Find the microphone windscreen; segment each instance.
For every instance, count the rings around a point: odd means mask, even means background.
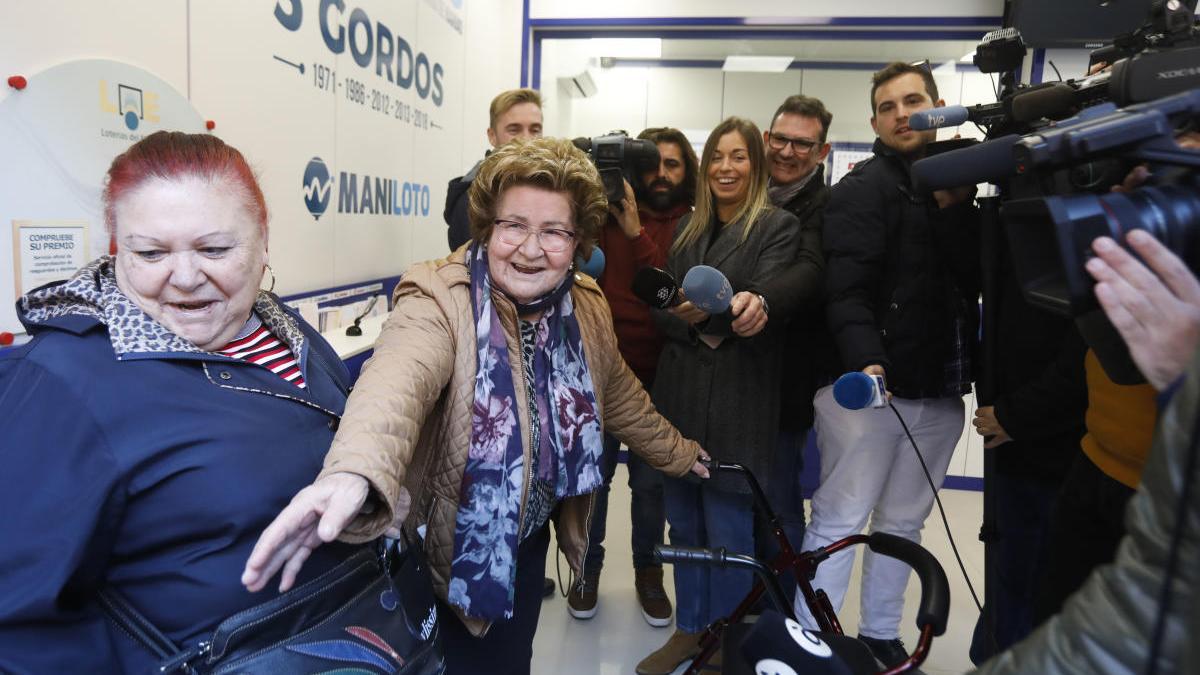
[[[997,139],[979,143],[970,147],[943,153],[921,159],[912,165],[913,175],[924,189],[935,190],[973,185],[983,182],[996,182],[1015,175],[1017,169],[1012,149],[1021,136],[1012,134]]]
[[[920,131],[961,125],[969,120],[969,112],[966,107],[959,105],[954,105],[929,109],[914,113],[910,116],[909,125],[911,129]]]
[[[1065,83],[1052,83],[1051,85],[1015,95],[1011,100],[1011,115],[1015,122],[1030,122],[1044,118],[1055,119],[1062,119],[1074,113],[1077,105],[1075,88]]]
[[[705,265],[698,265],[690,269],[685,275],[682,286],[687,300],[691,301],[696,307],[709,314],[721,314],[729,308],[733,294],[732,288],[727,278],[718,269]]]
[[[588,260],[583,260],[582,256],[577,257],[577,269],[597,280],[602,275],[605,268],[605,257],[603,251],[597,246],[592,246],[591,256]]]
[[[860,410],[870,406],[877,402],[878,381],[875,377],[859,371],[853,371],[840,376],[833,385],[833,395],[837,403],[844,408],[851,410]]]
[[[635,296],[652,307],[660,309],[665,309],[678,304],[678,286],[670,273],[655,267],[643,267],[636,272],[631,285],[631,289]]]
[[[818,634],[805,630],[796,622],[771,609],[766,609],[759,617],[740,644],[741,655],[756,674],[769,675],[794,673],[804,675],[853,675],[877,672],[874,661],[865,645],[852,638],[834,635]]]

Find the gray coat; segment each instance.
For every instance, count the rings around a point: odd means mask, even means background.
[[[750,338],[737,337],[730,328],[732,316],[712,316],[702,329],[705,334],[727,336],[715,351],[699,340],[696,329],[665,311],[655,311],[655,320],[667,340],[658,365],[652,398],[659,411],[688,438],[698,441],[715,459],[745,464],[765,486],[778,433],[780,376],[783,344],[783,322],[768,320],[765,330]],[[766,294],[767,282],[795,262],[801,227],[794,214],[773,208],[762,217],[744,242],[740,223],[730,223],[713,241],[707,233],[696,243],[683,250],[671,250],[667,270],[680,282],[690,268],[702,264],[718,268],[729,280],[735,292],[746,291]],[[749,492],[744,481],[737,476],[719,476],[711,486],[728,491]],[[677,225],[676,238],[685,228],[693,214],[687,214]]]
[[[1112,564],[1100,566],[1065,604],[1062,610],[1023,641],[984,664],[975,675],[1017,675],[1028,673],[1055,675],[1104,673],[1133,675],[1146,672],[1153,632],[1162,612],[1160,598],[1173,536],[1180,535],[1178,559],[1172,583],[1160,659],[1159,673],[1200,673],[1200,597],[1196,596],[1200,581],[1200,473],[1196,466],[1197,420],[1200,416],[1200,350],[1196,351],[1184,380],[1160,415],[1140,487],[1126,508],[1125,533]],[[1190,495],[1185,492],[1190,481]]]

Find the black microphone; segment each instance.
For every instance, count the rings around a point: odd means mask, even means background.
[[[1077,112],[1079,95],[1076,88],[1064,82],[1055,82],[1044,86],[1015,94],[1011,100],[1012,118],[1018,122],[1032,122],[1043,118],[1054,119],[1062,119]]]
[[[631,285],[634,295],[655,309],[666,309],[680,304],[679,293],[679,286],[671,274],[657,267],[643,267],[636,272]]]
[[[922,187],[928,190],[937,190],[972,185],[982,182],[996,182],[1017,174],[1017,165],[1014,155],[1014,147],[1021,137],[1015,133],[1006,136],[974,145],[969,147],[924,158],[915,162],[912,166],[913,175]]]
[[[803,628],[796,622],[771,609],[766,609],[759,617],[740,644],[741,655],[758,675],[774,675],[788,673],[819,675],[857,675],[861,673],[877,673],[880,669],[867,646],[856,639],[842,635],[823,633],[818,634]]]
[[[360,336],[363,334],[360,325],[361,321],[369,314],[378,300],[379,296],[375,295],[370,300],[361,314],[355,318],[352,325],[347,328],[345,334],[348,336]]]

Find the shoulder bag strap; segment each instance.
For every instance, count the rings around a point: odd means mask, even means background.
[[[186,651],[182,650],[122,596],[110,588],[106,587],[96,592],[101,609],[115,625],[155,656],[163,664],[159,672],[168,673],[180,670],[186,673],[194,672],[187,662],[203,654],[206,646]]]

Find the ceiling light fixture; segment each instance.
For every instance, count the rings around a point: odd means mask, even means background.
[[[726,56],[722,70],[731,72],[784,72],[795,59],[790,56]]]

